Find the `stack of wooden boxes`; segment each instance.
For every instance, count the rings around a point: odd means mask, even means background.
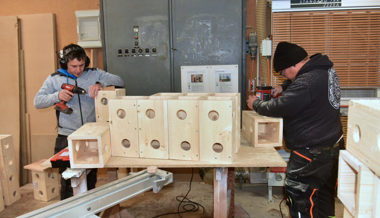
[[[380,100],[353,100],[349,102],[348,119],[348,126],[346,150],[341,150],[339,158],[338,189],[338,196],[344,205],[344,217],[380,217],[380,127]]]
[[[12,135],[0,135],[0,146],[1,144],[0,153],[0,175],[1,185],[0,187],[2,192],[0,196],[1,200],[0,201],[0,210],[4,209],[4,205],[8,206],[12,204],[20,198],[19,187],[19,179],[18,164],[16,161],[16,155],[15,150],[13,146]]]
[[[122,96],[126,92],[116,89],[106,94],[100,91],[96,100],[97,123],[87,123],[68,137],[70,156],[70,163],[72,168],[102,168],[111,156],[138,158],[166,159],[221,162],[232,162],[232,153],[238,153],[240,145],[240,93],[158,93],[151,96]]]

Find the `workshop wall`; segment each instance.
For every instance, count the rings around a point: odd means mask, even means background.
[[[1,0],[0,5],[0,17],[7,16],[17,16],[20,20],[23,16],[41,14],[55,14],[55,33],[56,53],[68,44],[77,42],[76,20],[75,13],[76,10],[98,10],[100,7],[100,0],[83,0],[79,1],[75,0],[32,0],[28,1],[22,0]],[[252,30],[256,31],[256,0],[246,0],[247,17],[246,26],[250,26],[247,30],[247,35]],[[32,84],[33,93],[27,98],[26,102],[29,106],[32,105],[31,100],[38,87],[42,84],[43,79],[46,78],[46,74],[50,72],[51,66],[49,63],[49,71],[41,70],[41,74],[30,80],[25,76]],[[103,68],[103,63],[102,48],[95,49],[86,49],[87,54],[97,63],[96,67]],[[246,66],[248,78],[255,79],[256,71],[256,65],[255,60],[248,57]],[[49,140],[55,140],[50,131],[57,131],[50,128],[49,132],[40,133],[41,128],[46,127],[46,122],[32,122],[39,126],[30,125],[34,130],[39,132],[37,135],[49,135]],[[29,147],[27,152],[22,149],[22,152],[26,152],[28,157],[26,161],[25,158],[21,157],[23,163],[27,162],[40,157],[42,153],[37,157],[34,158]],[[51,25],[50,20],[45,22],[40,22],[40,24],[32,24],[34,25],[47,28],[47,25]],[[24,170],[24,175],[20,177],[22,185],[28,180]],[[31,49],[37,56],[39,52],[45,52],[47,49]],[[10,58],[9,54],[10,50],[4,46],[4,56]],[[36,141],[41,143],[34,143],[43,145],[46,140],[40,140],[42,137],[35,137]],[[26,117],[32,121],[39,119],[40,115]],[[5,57],[3,60],[3,67],[10,63]],[[42,111],[31,108],[36,114]],[[50,119],[52,116],[46,117],[44,114],[44,120]],[[12,57],[12,60],[18,60],[18,56]],[[19,111],[14,109],[13,112],[19,115]],[[33,74],[40,72],[37,69]],[[28,90],[19,90],[28,93]],[[19,123],[19,121],[12,122],[7,123]],[[29,135],[34,133],[29,130]],[[15,70],[15,76],[19,70]],[[18,132],[21,126],[17,126]],[[16,81],[15,86],[20,82]],[[23,116],[18,118],[26,119]],[[19,144],[17,139],[15,144]],[[19,94],[14,93],[16,97]],[[14,64],[17,68],[17,63]],[[18,147],[16,153],[18,153]],[[10,71],[5,72],[10,73]]]
[[[53,13],[56,17],[56,34],[57,50],[61,50],[64,46],[70,43],[76,43],[77,41],[76,21],[75,12],[77,10],[94,10],[99,9],[100,5],[100,0],[83,0],[79,1],[71,0],[35,0],[31,1],[19,0],[1,0],[0,16],[14,16],[32,14]],[[87,55],[96,54],[96,57],[92,57],[98,62],[98,68],[103,68],[103,61],[101,49],[96,49],[95,48],[96,52],[86,49]]]

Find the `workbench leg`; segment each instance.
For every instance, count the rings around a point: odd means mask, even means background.
[[[233,168],[214,168],[214,218],[222,218],[233,217],[234,211],[234,176],[234,172]]]
[[[269,186],[268,184],[268,200],[269,202],[273,202],[272,193],[272,186]]]

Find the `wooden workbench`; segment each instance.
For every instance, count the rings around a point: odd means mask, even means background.
[[[210,167],[214,168],[214,218],[224,218],[229,217],[233,214],[234,200],[234,167],[286,167],[286,163],[274,148],[255,148],[248,146],[248,143],[242,136],[241,141],[241,145],[238,153],[234,154],[231,162],[214,162],[198,161],[172,160],[137,158],[116,157],[112,157],[106,162],[105,167],[108,168],[143,168],[151,166],[156,166],[159,168],[205,168]]]

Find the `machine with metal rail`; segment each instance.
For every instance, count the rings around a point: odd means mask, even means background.
[[[173,174],[163,170],[157,169],[157,171],[153,173],[149,173],[147,170],[143,170],[128,176],[112,182],[91,190],[56,203],[20,216],[20,218],[35,217],[98,217],[96,214],[121,202],[131,198],[139,194],[152,189],[155,194],[160,191],[162,187],[173,182]]]

